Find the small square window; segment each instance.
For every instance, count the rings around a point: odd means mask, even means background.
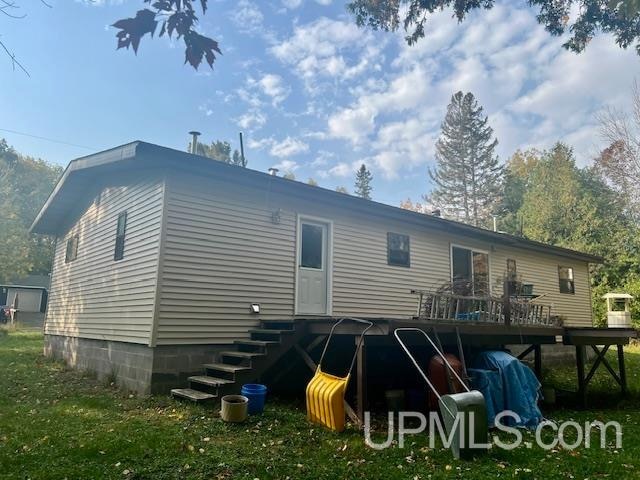
[[[65,259],[65,263],[69,263],[73,261],[77,258],[77,255],[79,239],[78,235],[74,235],[67,240],[66,249]]]
[[[127,212],[123,212],[119,214],[117,222],[116,241],[115,245],[114,260],[116,261],[124,259],[125,240],[126,234]]]
[[[388,265],[397,266],[410,267],[410,239],[408,235],[394,233],[388,232],[387,237]]]
[[[573,268],[560,266],[558,267],[559,283],[559,289],[560,293],[569,294],[575,294],[575,285],[574,281]]]

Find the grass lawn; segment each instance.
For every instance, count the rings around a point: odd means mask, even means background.
[[[612,434],[607,449],[599,449],[599,436],[590,449],[547,451],[533,445],[533,435],[526,432],[523,447],[510,451],[492,449],[487,455],[472,462],[454,461],[448,449],[429,449],[425,435],[409,437],[404,449],[394,448],[378,451],[365,447],[361,433],[352,427],[342,434],[334,434],[306,423],[303,403],[295,405],[270,399],[265,414],[242,425],[228,425],[219,420],[215,408],[179,403],[163,396],[140,398],[130,396],[42,357],[42,334],[27,332],[11,332],[0,339],[0,479],[100,479],[164,479],[291,478],[325,479],[380,478],[431,479],[448,478],[485,479],[494,478],[545,479],[551,478],[584,479],[610,478],[615,479],[640,478],[640,380],[637,374],[640,364],[640,349],[629,348],[627,368],[632,395],[622,403],[614,393],[616,386],[602,372],[596,378],[592,391],[601,406],[585,412],[561,408],[544,414],[556,421],[572,419],[582,423],[593,420],[618,421],[623,425],[623,449],[615,449]],[[553,374],[554,382],[575,386],[571,369]]]

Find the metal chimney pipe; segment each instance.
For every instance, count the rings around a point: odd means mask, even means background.
[[[189,153],[196,154],[197,154],[197,150],[198,138],[201,134],[200,132],[196,131],[191,131],[188,133],[192,136],[191,145],[191,149]]]
[[[246,163],[244,149],[243,137],[243,133],[241,132],[239,133],[240,145],[240,150],[242,165],[244,167],[246,167]]]
[[[277,176],[277,174],[279,170],[277,168],[273,167],[272,167],[268,169],[269,174],[272,176]]]

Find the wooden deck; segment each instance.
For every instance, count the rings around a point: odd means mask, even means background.
[[[517,358],[522,359],[533,353],[534,358],[534,371],[540,379],[542,375],[542,345],[552,345],[561,344],[575,346],[578,378],[578,397],[582,406],[586,407],[587,389],[589,382],[600,366],[604,366],[620,386],[623,395],[627,393],[627,386],[623,346],[629,344],[631,339],[638,338],[638,332],[631,328],[602,328],[564,327],[553,325],[527,324],[507,324],[494,322],[450,321],[431,321],[413,317],[404,319],[378,318],[364,318],[374,323],[374,327],[369,330],[357,356],[356,395],[357,406],[356,415],[361,420],[367,407],[367,348],[397,344],[392,333],[398,328],[419,328],[435,336],[444,346],[456,346],[459,338],[463,347],[488,348],[498,348],[508,345],[522,345],[527,347]],[[343,317],[297,318],[296,323],[303,323],[308,334],[320,339],[328,335],[334,323]],[[362,325],[350,322],[340,326],[335,335],[352,336],[357,340],[362,331]],[[614,370],[605,357],[610,347],[615,345],[617,349],[618,371]],[[587,346],[595,352],[596,358],[588,373],[585,374]],[[424,339],[415,338],[415,343],[420,342],[424,343]],[[305,360],[312,369],[313,365],[307,357]],[[412,339],[408,338],[407,342],[411,345]]]

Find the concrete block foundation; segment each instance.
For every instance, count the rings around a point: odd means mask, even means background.
[[[96,374],[99,380],[113,381],[121,388],[144,395],[159,393],[168,393],[171,388],[186,386],[188,376],[202,373],[202,364],[214,361],[217,352],[221,350],[222,346],[200,345],[168,346],[150,347],[146,345],[122,342],[53,335],[44,335],[44,356],[65,362],[70,367]]]

